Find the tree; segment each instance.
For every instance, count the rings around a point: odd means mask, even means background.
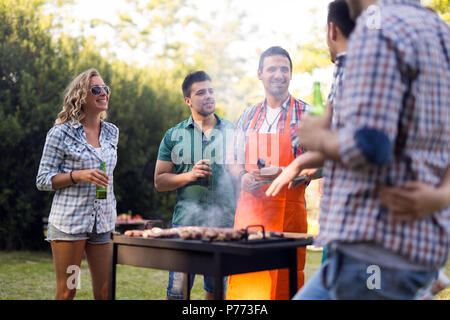
[[[441,17],[442,19],[448,23],[450,23],[450,8],[449,1],[447,0],[423,0],[423,5],[431,8],[437,12]]]
[[[138,52],[145,52],[145,65],[165,70],[164,77],[167,86],[178,89],[187,73],[197,70],[204,70],[212,77],[216,90],[217,108],[219,114],[229,116],[235,113],[237,105],[242,106],[248,105],[255,92],[254,86],[246,86],[251,92],[242,92],[242,83],[248,79],[243,67],[247,62],[245,58],[233,56],[232,51],[232,46],[240,42],[244,42],[247,36],[257,31],[256,26],[251,26],[244,30],[241,21],[246,18],[246,14],[236,7],[234,0],[228,0],[218,3],[210,12],[203,8],[204,16],[200,14],[195,2],[191,0],[171,0],[167,1],[155,0],[138,1],[134,0],[126,0],[129,5],[127,10],[118,14],[118,22],[113,23],[97,19],[90,22],[93,27],[109,26],[112,32],[117,35],[116,41],[112,46],[122,48],[125,43],[131,50]]]
[[[0,163],[0,249],[43,248],[42,218],[49,214],[53,193],[39,192],[34,185],[47,132],[53,124],[62,104],[64,90],[74,76],[91,67],[97,68],[104,79],[113,89],[109,107],[109,120],[120,127],[119,160],[115,173],[115,190],[119,210],[138,212],[149,218],[156,216],[168,219],[174,200],[171,194],[155,196],[153,184],[153,170],[159,143],[166,129],[183,118],[187,113],[180,95],[164,83],[158,83],[153,79],[163,79],[164,70],[131,66],[107,56],[102,56],[94,38],[68,36],[58,24],[54,25],[54,16],[47,13],[45,6],[58,6],[66,3],[62,1],[24,0],[13,1],[9,0],[0,4],[0,116],[0,152],[2,156]]]
[[[67,83],[68,75],[62,67],[64,57],[55,58],[55,51],[50,35],[51,25],[49,20],[42,16],[43,1],[36,0],[28,1],[9,1],[0,3],[0,32],[2,40],[0,47],[0,134],[2,138],[0,142],[1,163],[0,170],[0,239],[0,248],[36,247],[36,237],[28,235],[42,234],[42,225],[38,218],[46,209],[49,199],[49,195],[42,195],[37,192],[34,183],[45,133],[41,128],[49,128],[54,120],[46,115],[55,115],[65,83]]]

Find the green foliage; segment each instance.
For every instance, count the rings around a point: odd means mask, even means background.
[[[119,21],[115,24],[106,21],[96,20],[91,22],[92,27],[109,26],[113,33],[117,35],[115,44],[119,47],[125,44],[131,49],[139,49],[146,52],[146,63],[165,71],[163,75],[165,81],[158,77],[161,82],[165,82],[166,87],[179,87],[186,74],[195,70],[205,70],[213,80],[216,96],[218,113],[230,117],[240,114],[244,107],[256,101],[250,99],[255,96],[255,87],[250,87],[248,83],[244,84],[248,90],[244,95],[242,91],[243,79],[247,80],[243,66],[248,62],[244,58],[237,59],[230,56],[230,47],[241,41],[245,41],[245,36],[256,32],[256,26],[250,26],[250,30],[244,30],[241,21],[247,17],[235,4],[233,0],[222,1],[208,14],[201,16],[196,9],[195,1],[179,0],[149,0],[143,1],[127,0],[128,6],[125,12],[119,13]],[[179,37],[182,31],[183,37]]]
[[[423,5],[433,9],[434,10],[440,15],[443,20],[450,24],[450,9],[449,0],[423,0]]]
[[[73,77],[91,67],[96,67],[113,90],[110,102],[108,120],[120,127],[120,137],[118,153],[119,160],[115,172],[115,193],[118,198],[118,213],[130,210],[148,218],[162,218],[169,221],[175,198],[171,193],[157,194],[153,186],[153,174],[159,143],[168,128],[186,117],[186,110],[180,92],[176,91],[164,76],[170,73],[162,69],[138,68],[100,55],[95,38],[71,37],[62,33],[55,37],[58,25],[52,25],[53,17],[43,11],[44,4],[61,5],[68,1],[21,0],[17,1],[7,0],[0,4],[0,117],[0,177],[0,249],[37,249],[44,245],[42,233],[42,218],[48,216],[53,194],[48,192],[39,192],[34,185],[46,135],[61,108],[64,90]]]
[[[0,248],[36,248],[40,244],[32,235],[42,230],[39,221],[45,210],[49,197],[38,193],[34,185],[35,178],[46,132],[54,120],[61,99],[60,95],[68,79],[66,73],[56,72],[59,62],[50,38],[48,21],[40,21],[42,1],[3,1],[0,10],[0,32],[2,39],[0,50],[0,135],[0,153],[2,154],[0,170],[0,239]]]
[[[323,68],[331,65],[328,48],[324,45],[319,44],[323,41],[316,40],[309,43],[303,45],[299,47],[294,58],[294,64],[293,68],[298,72],[303,73],[312,73],[315,69],[319,68]]]

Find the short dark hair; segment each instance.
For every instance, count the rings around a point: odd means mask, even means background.
[[[287,57],[289,61],[290,65],[290,70],[292,73],[292,62],[288,52],[284,49],[278,46],[274,46],[269,48],[262,53],[260,57],[258,70],[261,71],[263,70],[263,66],[264,60],[266,57],[277,55],[281,55]]]
[[[202,71],[194,71],[196,72],[189,73],[185,78],[182,84],[182,88],[183,96],[186,97],[190,97],[191,93],[191,87],[193,83],[207,81],[211,81],[210,77],[206,72]]]
[[[349,37],[355,26],[355,22],[351,19],[348,5],[345,0],[335,0],[330,2],[328,6],[328,12],[327,23],[333,22],[341,31],[343,35],[347,38]]]

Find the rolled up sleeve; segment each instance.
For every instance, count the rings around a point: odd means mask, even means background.
[[[62,162],[64,158],[63,139],[63,134],[60,130],[54,127],[48,132],[46,139],[36,179],[36,185],[38,190],[45,191],[54,191],[52,184],[52,179],[56,174],[61,173],[59,169]]]
[[[366,28],[360,30],[364,35],[351,43],[347,60],[341,98],[337,99],[336,104],[340,104],[339,109],[343,110],[343,126],[338,130],[339,152],[343,164],[348,167],[357,168],[376,165],[381,166],[388,162],[392,153],[392,147],[397,137],[397,127],[403,104],[403,97],[406,89],[398,63],[398,54],[402,54],[385,36],[382,30],[370,30]]]

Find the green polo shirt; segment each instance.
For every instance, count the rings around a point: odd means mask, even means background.
[[[172,221],[173,225],[189,225],[219,227],[233,227],[237,197],[234,186],[233,178],[228,171],[225,163],[227,147],[232,141],[234,129],[234,124],[215,115],[217,122],[208,138],[203,133],[191,117],[168,130],[165,135],[159,147],[158,160],[169,161],[174,164],[174,173],[179,174],[191,171],[194,165],[202,159],[210,159],[212,173],[206,186],[203,179],[199,179],[176,190],[176,202]]]

